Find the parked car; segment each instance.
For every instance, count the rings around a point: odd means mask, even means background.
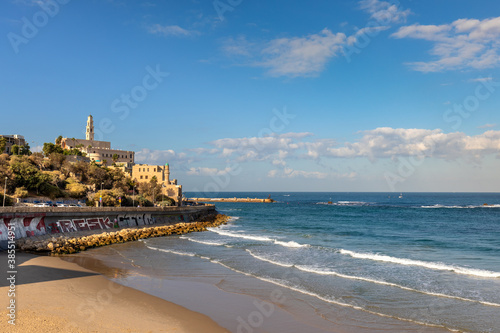
[[[57,203],[57,207],[69,207],[69,205],[62,203],[58,204]]]
[[[39,204],[35,204],[34,207],[50,207],[50,205],[46,203],[37,203]]]

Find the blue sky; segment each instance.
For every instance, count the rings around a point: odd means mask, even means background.
[[[112,147],[135,151],[137,163],[171,164],[171,176],[184,185],[184,191],[378,191],[382,192],[433,191],[500,191],[500,71],[500,5],[495,0],[385,1],[378,0],[334,1],[259,1],[237,0],[198,1],[52,0],[7,0],[0,3],[0,68],[2,75],[0,133],[24,135],[34,148],[61,136],[83,138],[87,115],[93,114],[98,139],[112,142]]]

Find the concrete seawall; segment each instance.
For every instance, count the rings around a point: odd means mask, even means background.
[[[169,207],[160,208],[152,207],[104,207],[100,208],[92,207],[10,207],[0,208],[0,248],[6,249],[9,236],[9,230],[14,233],[16,239],[31,237],[37,237],[49,234],[55,235],[83,231],[112,229],[157,224],[171,224],[181,222],[190,222],[216,212],[214,204],[203,206]]]

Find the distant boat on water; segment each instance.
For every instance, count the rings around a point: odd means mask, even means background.
[[[400,199],[404,197],[403,196],[401,192],[399,196]]]

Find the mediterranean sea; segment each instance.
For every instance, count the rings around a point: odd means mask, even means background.
[[[96,249],[79,254],[100,259],[120,258],[122,265],[111,277],[117,282],[129,285],[207,314],[233,332],[374,332],[378,331],[411,332],[500,332],[500,193],[278,193],[218,193],[216,197],[266,198],[270,194],[276,203],[215,203],[219,212],[233,217],[228,224],[205,232],[152,239]],[[247,295],[259,300],[238,313],[231,304],[217,303],[217,293],[182,294],[174,291],[190,281],[195,284],[211,282],[215,289],[235,295]],[[200,297],[214,305],[210,307],[200,305]],[[297,324],[290,324],[285,315],[293,317]],[[207,194],[186,193],[194,197]],[[274,313],[283,320],[273,320]]]

